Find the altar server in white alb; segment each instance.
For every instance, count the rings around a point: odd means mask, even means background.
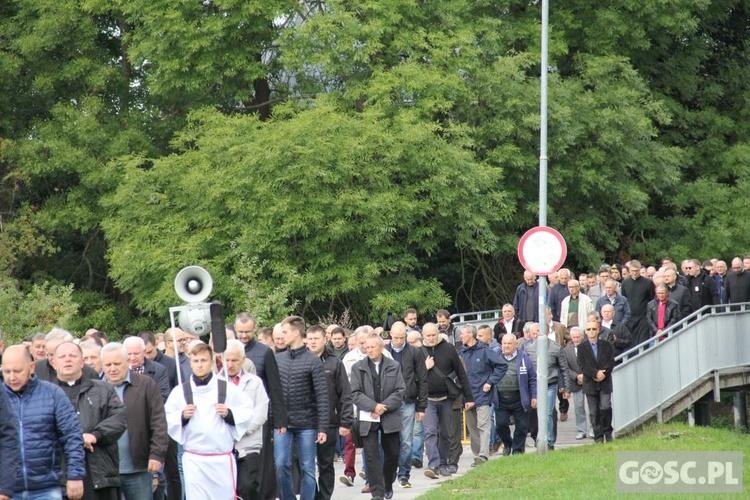
[[[236,485],[235,460],[232,452],[234,443],[244,435],[253,417],[253,402],[233,384],[227,384],[226,380],[218,378],[212,371],[214,361],[212,348],[203,343],[198,343],[190,348],[190,359],[193,376],[172,391],[165,406],[169,435],[184,448],[183,463],[186,499],[205,499],[226,500],[235,498]]]

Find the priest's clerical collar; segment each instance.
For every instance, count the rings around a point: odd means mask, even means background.
[[[212,377],[212,373],[210,373],[205,377],[201,379],[200,379],[195,375],[193,375],[193,380],[196,386],[203,386],[207,385],[210,381]]]

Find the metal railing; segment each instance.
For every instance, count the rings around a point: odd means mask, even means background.
[[[613,423],[616,433],[633,427],[661,413],[664,405],[684,391],[688,391],[694,383],[719,370],[750,364],[750,303],[705,306],[663,332],[662,336],[645,341],[617,357],[622,363],[613,370]]]
[[[451,322],[458,328],[466,324],[473,324],[478,327],[483,324],[488,324],[488,326],[492,326],[502,317],[502,313],[501,309],[496,309],[494,310],[490,310],[473,312],[461,313],[451,315]]]

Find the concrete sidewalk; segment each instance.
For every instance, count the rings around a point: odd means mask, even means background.
[[[412,468],[410,481],[413,487],[406,489],[399,487],[398,483],[394,483],[394,500],[403,500],[414,499],[451,478],[439,479],[430,479],[424,476],[424,468],[420,469]],[[336,484],[332,500],[368,500],[372,497],[370,493],[362,494],[361,490],[365,485],[364,480],[357,476],[352,487],[348,487],[339,481],[339,476],[343,474],[344,462],[336,462]],[[575,440],[576,432],[573,413],[571,411],[570,418],[565,422],[558,422],[558,429],[556,451],[568,447],[594,443],[592,439]],[[458,474],[453,474],[453,478],[458,477],[472,470],[473,455],[469,445],[465,445],[459,464]],[[354,467],[359,472],[362,463],[359,449]],[[535,448],[528,446],[532,443],[531,438],[527,438],[527,453],[535,453]],[[508,459],[497,454],[492,456],[489,460],[503,460]]]

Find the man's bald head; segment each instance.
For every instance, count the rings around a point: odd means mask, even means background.
[[[392,346],[397,349],[401,349],[405,345],[407,336],[406,329],[406,324],[400,321],[396,321],[391,327],[390,333]]]
[[[23,345],[13,345],[6,348],[3,355],[3,359],[4,363],[10,360],[17,360],[24,361],[30,364],[33,362],[33,358],[27,346]]]
[[[34,370],[34,364],[32,356],[27,347],[23,345],[15,345],[9,347],[4,351],[2,368],[4,381],[7,386],[14,392],[20,392],[25,388]]]

